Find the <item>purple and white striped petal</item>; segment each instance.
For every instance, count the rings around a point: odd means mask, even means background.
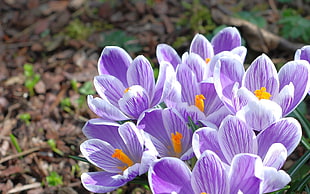
[[[219,52],[226,51],[230,51],[235,48],[239,46],[241,46],[241,37],[239,31],[234,27],[226,27],[219,32],[212,38],[211,43],[213,46],[214,50],[214,54],[221,53]]]
[[[259,149],[257,154],[263,158],[264,158],[268,150],[273,143],[280,143],[284,145],[287,150],[287,154],[290,155],[297,146],[301,139],[302,133],[301,127],[299,123],[296,119],[290,117],[288,118],[283,118],[273,124],[264,130],[260,133],[259,133],[257,137]]]
[[[282,109],[282,114],[284,117],[286,112],[287,114],[290,110],[290,107],[294,99],[294,94],[295,88],[293,84],[294,83],[289,83],[289,84],[285,86],[280,90],[279,94],[274,97],[273,100],[274,101],[280,105]]]
[[[133,118],[138,118],[142,112],[150,108],[150,104],[149,97],[147,93],[144,88],[143,88],[139,85],[135,85],[128,88],[130,89],[122,96],[124,97],[119,100],[119,106],[122,111]]]
[[[220,147],[218,137],[218,131],[215,129],[208,127],[202,127],[204,128],[200,128],[194,132],[193,136],[192,145],[195,155],[198,159],[200,158],[202,153],[207,150],[210,150],[217,154],[222,161],[226,163],[226,159],[223,154]]]
[[[134,59],[131,65],[128,69],[127,74],[127,80],[129,85],[140,85],[146,90],[150,97],[151,98],[153,98],[155,87],[155,80],[153,70],[151,65],[149,61],[144,56],[140,55]]]
[[[274,122],[278,120],[282,117],[282,110],[280,106],[276,103],[272,101],[261,99],[263,100],[259,100],[249,101],[246,106],[244,106],[241,110],[236,113],[236,116],[241,119],[251,127],[257,131],[259,131],[263,130],[269,126]]]
[[[245,60],[245,59],[247,52],[247,48],[243,46],[239,46],[235,48],[230,51],[230,52],[239,56],[240,56],[241,61],[244,62]]]
[[[271,60],[267,55],[263,54],[262,55],[256,58],[249,67],[245,73],[245,74],[242,81],[242,86],[244,86],[247,88],[252,92],[253,92],[262,88],[262,87],[266,87],[266,92],[270,93],[272,95],[271,98],[272,99],[274,95],[277,95],[279,91],[279,80],[276,68]]]
[[[101,98],[105,99],[105,98],[115,106],[118,106],[118,100],[123,96],[125,89],[125,88],[122,82],[115,77],[110,75],[102,74],[104,75],[96,76],[94,79],[94,86],[97,92]]]
[[[116,121],[127,120],[130,118],[127,116],[116,107],[106,100],[99,98],[98,97],[94,98],[93,97],[92,95],[88,95],[87,100],[88,105],[91,110],[97,115],[103,119],[106,120]]]
[[[98,69],[99,75],[106,74],[114,76],[120,80],[124,85],[126,87],[128,87],[127,81],[125,76],[128,68],[130,65],[132,61],[132,59],[127,52],[123,49],[119,47],[115,46],[108,46],[104,48],[98,61]]]
[[[141,133],[139,129],[131,122],[127,122],[120,126],[118,130],[120,135],[121,136],[124,143],[126,145],[122,150],[127,153],[128,157],[135,163],[140,163],[143,151],[144,145],[144,141]]]
[[[182,87],[182,101],[184,102],[188,102],[190,106],[195,104],[195,96],[201,94],[200,91],[196,76],[195,75],[187,65],[183,64],[182,64],[178,66],[177,71],[177,79],[181,85]]]
[[[190,54],[186,57],[183,57],[186,59],[182,60],[182,63],[186,64],[194,73],[196,75],[197,81],[197,82],[201,82],[206,76],[206,63],[198,54],[194,53],[188,53]]]
[[[207,116],[215,112],[225,105],[223,103],[222,101],[221,101],[216,92],[215,88],[214,83],[205,81],[199,84],[200,89],[201,93],[205,97],[204,104],[205,104],[204,108],[204,112]]]
[[[164,101],[168,97],[172,90],[174,90],[176,93],[177,98],[181,99],[181,90],[179,85],[179,90],[176,90],[176,83],[179,84],[176,80],[176,74],[174,69],[172,65],[168,62],[163,61],[163,62],[160,63],[158,78],[155,87],[155,93],[151,103],[151,107],[152,107]]]
[[[237,86],[238,87],[242,86],[241,85],[242,78],[244,74],[244,69],[243,65],[239,59],[235,58],[230,58],[233,56],[222,56],[224,57],[220,58],[215,66],[214,73],[214,83],[216,91],[219,97],[227,107],[227,108],[233,112],[234,112],[234,108],[232,103],[231,101],[233,93],[233,88]]]
[[[262,193],[262,183],[264,178],[263,165],[260,157],[256,155],[250,154],[237,154],[233,159],[231,165],[229,174],[230,182],[230,193],[238,193],[239,190],[243,193],[260,194]]]
[[[113,173],[102,171],[98,172],[93,172],[83,173],[81,176],[81,181],[84,187],[88,190],[95,193],[105,193],[110,192],[124,185],[129,181],[135,178],[136,177],[135,173],[131,174],[131,176],[125,177],[117,173]]]
[[[285,86],[291,83],[293,83],[295,89],[294,90],[294,98],[287,111],[283,114],[284,116],[288,114],[295,109],[304,98],[308,92],[309,91],[310,81],[310,67],[308,62],[304,60],[294,60],[296,61],[291,61],[287,63],[280,69],[279,74],[280,86],[280,90]]]
[[[148,179],[152,193],[156,194],[173,193],[184,194],[193,193],[190,181],[191,179],[191,171],[182,160],[176,158],[166,157],[159,160],[152,165],[149,170],[148,175]]]
[[[283,166],[287,158],[287,151],[283,144],[279,143],[275,143],[273,144],[272,144],[267,152],[263,161],[264,166],[267,166],[275,168],[278,170]]]
[[[282,188],[288,184],[291,180],[290,176],[284,171],[282,170],[277,171],[277,169],[270,167],[264,167],[263,171],[264,171],[263,191],[263,193],[268,193],[282,189]]]
[[[310,64],[310,45],[305,45],[307,46],[303,46],[301,49],[297,49],[297,51],[295,53],[294,60],[305,60],[309,62]]]
[[[222,122],[222,123],[219,128],[218,134],[219,144],[224,155],[228,162],[231,162],[233,158],[236,154],[243,153],[249,153],[256,154],[257,152],[257,142],[255,134],[251,128],[244,122],[242,120],[235,116],[228,115]]]
[[[189,52],[191,53],[195,53],[197,54],[204,60],[208,58],[212,58],[214,55],[213,48],[210,42],[204,36],[200,34],[196,34],[191,43],[190,46]]]
[[[223,164],[218,156],[213,152],[209,150],[206,150],[201,156],[195,165],[192,172],[191,182],[193,189],[195,193],[208,193],[225,194],[230,193],[229,190],[228,178],[227,173]]]
[[[160,63],[164,61],[171,63],[175,70],[175,68],[179,65],[177,64],[181,64],[181,59],[180,57],[175,50],[175,49],[170,46],[166,44],[159,44],[156,49],[156,54],[158,62]]]

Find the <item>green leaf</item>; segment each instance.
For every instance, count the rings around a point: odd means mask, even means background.
[[[63,183],[62,179],[64,178],[57,173],[58,172],[52,171],[49,176],[46,177],[46,180],[49,186],[55,186],[62,185]]]
[[[90,164],[90,163],[86,158],[78,156],[69,155],[69,157],[75,160],[76,160],[88,163]]]
[[[22,150],[19,145],[17,138],[12,134],[10,134],[10,139],[13,145],[17,151],[17,152],[21,153],[22,151]]]

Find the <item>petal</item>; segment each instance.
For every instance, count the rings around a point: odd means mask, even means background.
[[[258,98],[253,94],[255,93],[250,92],[247,88],[243,87],[238,88],[240,89],[234,88],[233,93],[233,97],[232,101],[233,107],[235,111],[236,112],[240,111],[243,107],[247,105],[249,101],[258,101]]]
[[[148,175],[148,179],[152,193],[156,194],[173,193],[184,194],[193,193],[190,182],[191,174],[189,169],[184,162],[176,158],[167,157],[159,160],[152,165],[149,170]]]
[[[257,152],[257,142],[256,137],[254,133],[249,126],[237,117],[228,115],[222,122],[221,126],[219,128],[218,136],[221,149],[224,155],[228,162],[230,162],[236,154],[241,153],[251,153],[256,154]]]
[[[245,122],[251,127],[257,131],[261,131],[269,126],[274,122],[278,120],[282,117],[282,110],[280,106],[276,103],[272,101],[261,99],[263,100],[259,100],[251,101],[239,111],[237,112],[236,116],[240,118]]]
[[[215,54],[219,53],[223,51],[230,51],[234,48],[241,46],[241,37],[239,31],[234,27],[226,27],[216,34],[212,39],[211,44],[213,45],[214,51]]]
[[[233,53],[239,56],[240,56],[241,61],[244,62],[247,52],[247,48],[243,46],[239,46],[234,48],[230,51]]]
[[[183,102],[187,102],[190,105],[194,105],[195,103],[195,96],[200,94],[199,87],[195,74],[193,73],[187,65],[183,64],[182,64],[178,66],[177,71],[177,79],[181,85],[182,87],[182,100]]]
[[[150,108],[149,96],[148,95],[144,88],[143,88],[139,85],[133,85],[135,86],[131,86],[129,89],[119,101],[119,106],[122,111],[134,118],[138,118],[142,112]]]
[[[253,194],[258,193],[262,193],[262,182],[264,177],[263,169],[263,165],[261,159],[261,158],[256,155],[250,154],[238,154],[233,158],[229,174],[230,182],[230,193],[238,193],[239,190],[243,193],[249,193]]]
[[[206,118],[203,112],[202,112],[195,106],[190,106],[186,103],[177,103],[179,104],[175,107],[174,107],[180,114],[187,123],[190,123],[189,118],[196,124],[198,125],[199,123],[198,121]]]
[[[204,113],[207,115],[211,114],[218,110],[222,107],[224,106],[223,102],[221,101],[216,92],[215,88],[214,83],[205,81],[205,82],[200,83],[199,85],[201,93],[202,94],[204,95],[205,99],[204,101],[205,107]]]
[[[119,47],[115,46],[108,46],[104,48],[98,61],[98,69],[99,75],[106,74],[108,74],[114,76],[120,80],[124,85],[126,87],[128,87],[127,81],[125,76],[128,68],[131,64],[132,60],[128,53],[123,49]]]
[[[219,59],[219,60],[215,67],[214,72],[214,82],[216,91],[219,96],[220,99],[222,100],[229,110],[234,110],[232,103],[232,92],[234,87],[239,83],[239,87],[241,85],[241,81],[244,74],[244,68],[242,63],[238,59],[225,56],[224,56]]]
[[[200,82],[205,78],[206,72],[206,63],[198,54],[194,53],[190,53],[182,63],[186,64],[194,73],[196,77],[198,82]]]
[[[290,176],[284,171],[282,170],[278,171],[274,168],[270,167],[264,167],[264,174],[263,191],[264,193],[268,193],[282,189],[282,188],[288,184],[291,180]]]
[[[106,100],[105,100],[97,97],[95,98],[94,99],[92,95],[88,95],[87,100],[88,105],[91,110],[97,115],[102,118],[102,119],[115,121],[128,120],[129,118],[116,107]]]
[[[215,125],[217,129],[220,125],[222,121],[226,116],[231,114],[231,112],[224,106],[222,106],[222,107],[210,114],[209,114],[205,120],[206,121]]]
[[[273,100],[274,101],[278,103],[281,106],[282,110],[282,115],[285,116],[286,114],[286,113],[290,112],[290,107],[293,101],[294,97],[294,92],[295,88],[293,84],[291,83],[282,88],[279,93]]]
[[[310,64],[310,45],[305,45],[307,46],[303,46],[300,50],[299,48],[295,53],[294,60],[305,60],[309,62]]]
[[[292,118],[283,118],[276,122],[260,133],[259,133],[257,137],[259,149],[257,154],[264,158],[268,150],[273,143],[280,143],[284,145],[287,150],[288,155],[290,155],[297,146],[301,139],[302,132],[301,127],[299,123],[296,119]]]
[[[219,157],[213,152],[209,150],[207,150],[202,154],[200,158],[195,165],[192,172],[192,177],[191,181],[193,189],[196,193],[204,193],[202,192],[209,193],[224,194],[229,193],[228,183],[228,179],[227,174],[224,168],[224,166]]]
[[[299,103],[303,100],[309,90],[310,78],[310,69],[309,64],[307,61],[301,60],[297,60],[295,61],[291,61],[287,63],[281,68],[279,72],[280,88],[281,89],[285,86],[291,83],[293,84],[295,89],[294,92],[294,96],[293,101],[290,105],[290,106],[286,112],[284,112],[284,116],[288,114],[297,107]]]
[[[81,152],[86,159],[96,166],[109,172],[116,173],[122,173],[122,169],[118,168],[124,165],[121,161],[117,159],[112,157],[113,154],[115,150],[115,148],[108,143],[99,139],[91,139],[84,141],[80,146],[80,148]]]
[[[155,92],[153,100],[151,104],[154,106],[164,101],[171,92],[171,90],[173,90],[175,89],[176,79],[176,75],[175,71],[173,67],[170,63],[164,61],[160,63],[159,72],[157,80],[155,87]],[[179,91],[179,98],[181,98],[181,94]],[[179,90],[180,92],[180,87]]]
[[[125,88],[121,81],[119,80],[115,77],[110,75],[107,75],[103,74],[105,75],[96,76],[94,79],[94,85],[97,92],[101,98],[107,98],[109,102],[115,106],[118,106],[118,100],[123,96],[125,89]]]
[[[164,61],[166,61],[172,64],[173,67],[176,68],[178,64],[182,63],[181,62],[181,58],[180,57],[174,49],[170,46],[166,44],[159,44],[156,49],[156,54],[158,62],[160,63]]]
[[[275,168],[278,170],[284,165],[285,161],[287,158],[287,151],[283,144],[279,143],[275,143],[273,144],[272,144],[267,152],[267,153],[263,161],[264,166],[267,166]]]
[[[195,53],[197,54],[204,60],[208,58],[212,58],[214,55],[213,49],[211,44],[204,36],[200,34],[196,34],[191,43],[189,51],[191,53]]]
[[[140,55],[134,59],[132,63],[129,67],[127,72],[127,76],[128,84],[131,85],[140,85],[146,90],[149,95],[149,96],[153,97],[155,85],[155,80],[153,71],[152,67],[150,63],[144,56]]]
[[[194,151],[196,156],[198,159],[200,158],[202,153],[207,150],[210,150],[217,154],[222,161],[225,162],[226,162],[226,160],[221,150],[219,143],[218,137],[218,133],[216,129],[213,129],[209,127],[204,127],[195,131],[193,136],[192,145]]]
[[[263,54],[262,55],[256,58],[249,67],[246,72],[242,81],[242,85],[249,89],[252,93],[253,92],[262,88],[260,87],[265,87],[267,92],[271,94],[273,96],[278,94],[279,90],[279,80],[277,72],[275,67],[273,63],[267,55]]]
[[[103,171],[99,171],[101,172],[95,172],[83,173],[81,176],[81,180],[84,187],[88,190],[95,193],[105,193],[110,192],[124,185],[129,181],[133,179],[135,177],[129,178],[125,178],[120,175],[117,173],[111,173]]]

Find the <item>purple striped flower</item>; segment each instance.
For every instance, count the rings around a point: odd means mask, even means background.
[[[260,157],[253,154],[238,154],[233,157],[230,167],[221,161],[221,160],[214,152],[207,150],[200,157],[191,172],[187,165],[182,161],[176,158],[163,158],[153,163],[149,170],[148,177],[151,190],[154,194],[165,193],[171,193],[186,194],[190,193],[197,194],[215,193],[218,194],[257,193],[269,192],[280,189],[290,182],[290,177],[282,170],[278,171],[274,168],[264,166]]]
[[[284,117],[294,110],[303,99],[309,90],[310,76],[310,68],[308,62],[304,60],[297,60],[288,62],[282,67],[278,73],[273,63],[268,56],[264,54],[255,59],[247,70],[245,72],[243,63],[229,54],[220,58],[215,67],[214,74],[214,82],[216,90],[220,98],[231,112],[235,113],[250,100],[257,99],[266,99],[271,100],[279,104],[282,109],[282,116]]]
[[[94,165],[102,169],[102,171],[94,172],[89,172],[81,174],[81,180],[84,187],[91,192],[104,193],[112,191],[132,180],[137,176],[143,174],[148,170],[149,166],[156,156],[156,151],[146,145],[153,145],[148,143],[148,139],[144,138],[143,131],[137,129],[133,123],[127,122],[122,125],[112,122],[103,121],[102,119],[92,119],[86,123],[83,129],[83,132],[88,139],[81,144],[80,147],[82,153],[85,158]]]
[[[148,60],[143,56],[139,56],[132,60],[128,53],[121,48],[114,46],[105,47],[98,62],[98,68],[99,76],[94,77],[94,85],[100,97],[88,96],[88,105],[93,112],[103,119],[116,121],[132,119],[137,119],[143,111],[153,107],[164,101],[165,97],[169,94],[173,85],[172,83],[175,78],[174,70],[170,63],[164,62],[160,64],[160,70],[158,79],[156,85],[152,67]]]

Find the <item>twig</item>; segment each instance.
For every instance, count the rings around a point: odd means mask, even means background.
[[[26,190],[35,188],[40,187],[41,187],[41,183],[37,182],[31,184],[20,186],[18,186],[8,191],[8,194],[13,193],[20,192]]]
[[[40,151],[38,150],[42,149],[42,147],[34,147],[36,148],[32,148],[28,150],[26,150],[17,154],[11,155],[4,158],[0,160],[0,164],[13,159],[16,158],[26,155],[27,155],[33,152]]]

